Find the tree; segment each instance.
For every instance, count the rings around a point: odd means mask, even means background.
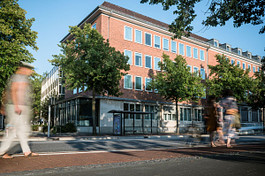
[[[22,61],[30,62],[31,63],[34,59],[32,55],[28,50],[27,47],[30,47],[36,50],[38,49],[36,45],[37,32],[31,30],[31,28],[34,18],[28,19],[25,18],[26,12],[24,9],[20,8],[18,4],[18,0],[1,0],[0,3],[0,100],[3,90],[5,89],[8,78],[12,75],[17,68],[18,64]]]
[[[206,83],[208,90],[209,95],[214,95],[218,98],[224,97],[223,96],[224,90],[226,89],[230,89],[233,91],[234,95],[238,101],[243,103],[243,102],[247,103],[249,100],[249,91],[251,91],[254,84],[253,80],[254,79],[249,76],[249,70],[247,69],[246,71],[240,68],[240,67],[233,64],[230,64],[230,60],[226,59],[224,55],[216,55],[216,57],[218,64],[214,66],[209,65],[210,73],[209,78],[206,82]]]
[[[255,73],[255,83],[252,90],[251,89],[250,99],[249,103],[253,109],[256,109],[263,108],[263,120],[265,116],[265,58],[264,56],[261,62],[262,62],[262,67],[260,71]]]
[[[41,107],[41,84],[43,79],[42,76],[36,73],[34,73],[31,77],[32,92],[31,96],[32,95],[33,107],[32,105],[33,111],[33,118],[38,117],[40,117]]]
[[[161,69],[161,72],[157,72],[157,74],[153,76],[153,80],[150,84],[153,89],[158,91],[159,94],[168,100],[172,100],[176,102],[176,113],[177,129],[177,133],[179,133],[178,107],[178,102],[193,100],[198,99],[204,95],[204,86],[201,82],[201,77],[199,77],[197,73],[191,74],[189,69],[187,66],[186,61],[182,56],[178,55],[174,60],[174,62],[170,60],[168,55],[163,54],[163,63],[159,61],[159,65]]]
[[[127,62],[129,58],[120,52],[115,50],[116,49],[110,46],[109,42],[104,39],[95,29],[92,29],[90,24],[85,24],[83,28],[75,26],[76,27],[70,27],[70,35],[72,36],[72,40],[67,42],[60,45],[62,54],[58,55],[55,55],[53,60],[50,61],[55,65],[59,66],[64,73],[65,77],[65,84],[68,89],[81,88],[92,91],[92,106],[93,128],[93,134],[96,134],[95,102],[95,98],[96,94],[103,94],[107,91],[109,95],[118,96],[121,94],[119,89],[120,81],[125,72],[129,70],[129,65]]]
[[[265,0],[211,0],[209,4],[210,4],[208,10],[206,11],[208,15],[202,24],[206,26],[211,26],[215,27],[219,25],[221,26],[225,25],[228,20],[233,19],[234,27],[239,27],[244,24],[260,25],[264,23],[265,7]],[[176,10],[172,13],[178,16],[169,26],[169,30],[175,34],[175,38],[180,38],[185,35],[188,36],[193,29],[192,22],[197,16],[194,9],[195,5],[203,0],[141,0],[140,3],[145,3],[150,2],[148,3],[152,5],[157,4],[162,4],[164,10],[169,10],[171,6],[175,6]],[[265,26],[262,26],[259,33],[262,34],[265,32]]]

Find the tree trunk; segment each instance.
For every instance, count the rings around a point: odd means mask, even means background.
[[[176,99],[176,130],[178,136],[179,134],[179,122],[178,109],[178,102]]]
[[[92,95],[93,93],[92,100],[92,112],[93,126],[93,135],[97,135],[96,126],[96,106],[95,93],[95,89],[93,86],[93,90]]]

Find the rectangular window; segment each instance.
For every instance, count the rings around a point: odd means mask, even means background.
[[[135,65],[138,66],[142,66],[142,54],[140,53],[135,52]]]
[[[93,27],[91,28],[96,29],[96,23],[91,26]]]
[[[253,73],[255,73],[256,69],[255,70],[255,66],[253,66]]]
[[[135,29],[135,42],[138,43],[142,44],[142,31]]]
[[[73,90],[73,94],[77,94],[77,88],[76,88],[74,89]]]
[[[145,68],[149,68],[152,69],[152,57],[147,55],[145,55]]]
[[[164,114],[164,120],[167,120],[167,114]]]
[[[247,69],[246,68],[246,66],[244,62],[242,65],[243,66],[243,70]]]
[[[124,88],[127,89],[132,89],[132,75],[125,75],[124,78]]]
[[[241,50],[238,50],[238,55],[242,55],[241,52]]]
[[[205,57],[204,50],[200,50],[200,60],[204,61],[205,59]]]
[[[135,90],[142,90],[142,77],[140,77],[136,76],[135,79]]]
[[[127,26],[125,26],[124,31],[124,36],[125,40],[133,41],[132,40],[132,28]]]
[[[195,74],[196,72],[198,76],[199,73],[197,72],[199,71],[198,67],[193,66],[195,67],[193,67],[193,71]]]
[[[214,46],[217,47],[218,47],[218,44],[215,40],[214,42]]]
[[[237,66],[240,67],[241,65],[240,66],[240,61],[237,61]]]
[[[191,57],[191,47],[190,46],[186,46],[186,55],[187,57]]]
[[[251,65],[249,63],[248,66],[249,71],[251,71]]]
[[[193,58],[198,59],[198,49],[197,48],[193,48]]]
[[[150,86],[150,84],[152,80],[151,78],[145,78],[145,89],[146,91],[150,91],[151,93],[152,90]]]
[[[152,38],[151,34],[147,33],[145,33],[145,45],[152,46]]]
[[[258,73],[260,70],[259,66],[257,69]]]
[[[128,64],[132,65],[132,51],[126,50],[124,51],[124,55],[129,57]]]
[[[158,64],[161,60],[160,58],[155,57],[154,60],[154,68],[155,70],[159,70],[160,72],[160,68]]]
[[[184,44],[180,43],[179,44],[179,54],[184,56]]]
[[[154,35],[154,46],[155,48],[159,48],[160,50],[161,46],[161,38],[158,36]]]
[[[163,48],[165,51],[169,51],[169,40],[165,38],[163,38]]]
[[[142,111],[142,106],[140,104],[136,104],[136,111]],[[136,119],[141,119],[141,114],[136,114]]]
[[[205,80],[205,69],[203,68],[200,69],[200,74],[202,79]]]
[[[234,65],[235,63],[235,62],[232,58],[231,60],[231,64]]]
[[[177,51],[177,43],[175,41],[171,41],[171,52],[176,53]]]

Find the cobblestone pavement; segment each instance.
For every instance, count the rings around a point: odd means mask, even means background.
[[[130,150],[124,151],[114,151],[110,152],[104,151],[98,152],[62,153],[54,155],[47,155],[43,154],[37,157],[32,157],[26,158],[21,156],[10,159],[0,159],[0,175],[25,175],[22,173],[27,173],[31,176],[30,171],[42,170],[56,168],[62,168],[76,166],[87,166],[87,167],[104,165],[109,164],[125,163],[145,161],[151,161],[164,159],[196,157],[211,158],[217,157],[221,158],[225,156],[227,160],[228,159],[233,159],[233,156],[241,157],[243,159],[259,161],[263,162],[265,165],[265,143],[261,143],[257,144],[250,144],[234,146],[234,148],[230,149],[223,147],[212,148],[208,147],[186,148],[175,149],[161,150],[156,150],[134,151]],[[247,155],[251,153],[251,156]]]

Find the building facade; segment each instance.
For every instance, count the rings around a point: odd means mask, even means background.
[[[203,107],[198,104],[191,104],[179,103],[179,117],[175,116],[176,109],[174,103],[166,101],[147,86],[151,79],[150,74],[160,70],[158,62],[162,61],[162,54],[165,53],[173,60],[177,54],[184,56],[192,73],[198,71],[203,79],[207,79],[210,72],[207,65],[217,65],[215,54],[223,54],[233,63],[244,69],[250,69],[250,75],[252,75],[261,68],[261,56],[253,56],[251,52],[243,51],[239,48],[233,48],[227,43],[222,44],[216,39],[209,39],[193,34],[189,37],[182,37],[182,39],[172,39],[173,34],[168,31],[168,24],[156,20],[107,2],[104,2],[88,15],[78,26],[82,26],[86,23],[90,23],[104,38],[109,40],[111,46],[122,52],[129,57],[130,70],[126,76],[124,76],[120,83],[122,95],[119,97],[113,97],[106,95],[98,95],[96,105],[97,127],[97,131],[102,134],[109,134],[113,133],[113,114],[108,112],[114,110],[136,112],[150,112],[153,114],[123,114],[124,121],[122,125],[125,132],[130,133],[146,133],[155,132],[172,133],[176,131],[176,118],[180,119],[180,131],[184,132],[187,126],[193,122],[203,126]],[[92,132],[91,93],[85,92],[80,88],[72,91],[66,90],[64,99],[57,102],[54,108],[54,118],[58,119],[57,124],[63,124],[70,122],[75,123],[79,132]],[[242,118],[242,122],[258,125],[262,124],[260,111],[252,111],[248,106],[241,106],[240,111]],[[65,42],[70,37],[69,33],[61,42]]]

